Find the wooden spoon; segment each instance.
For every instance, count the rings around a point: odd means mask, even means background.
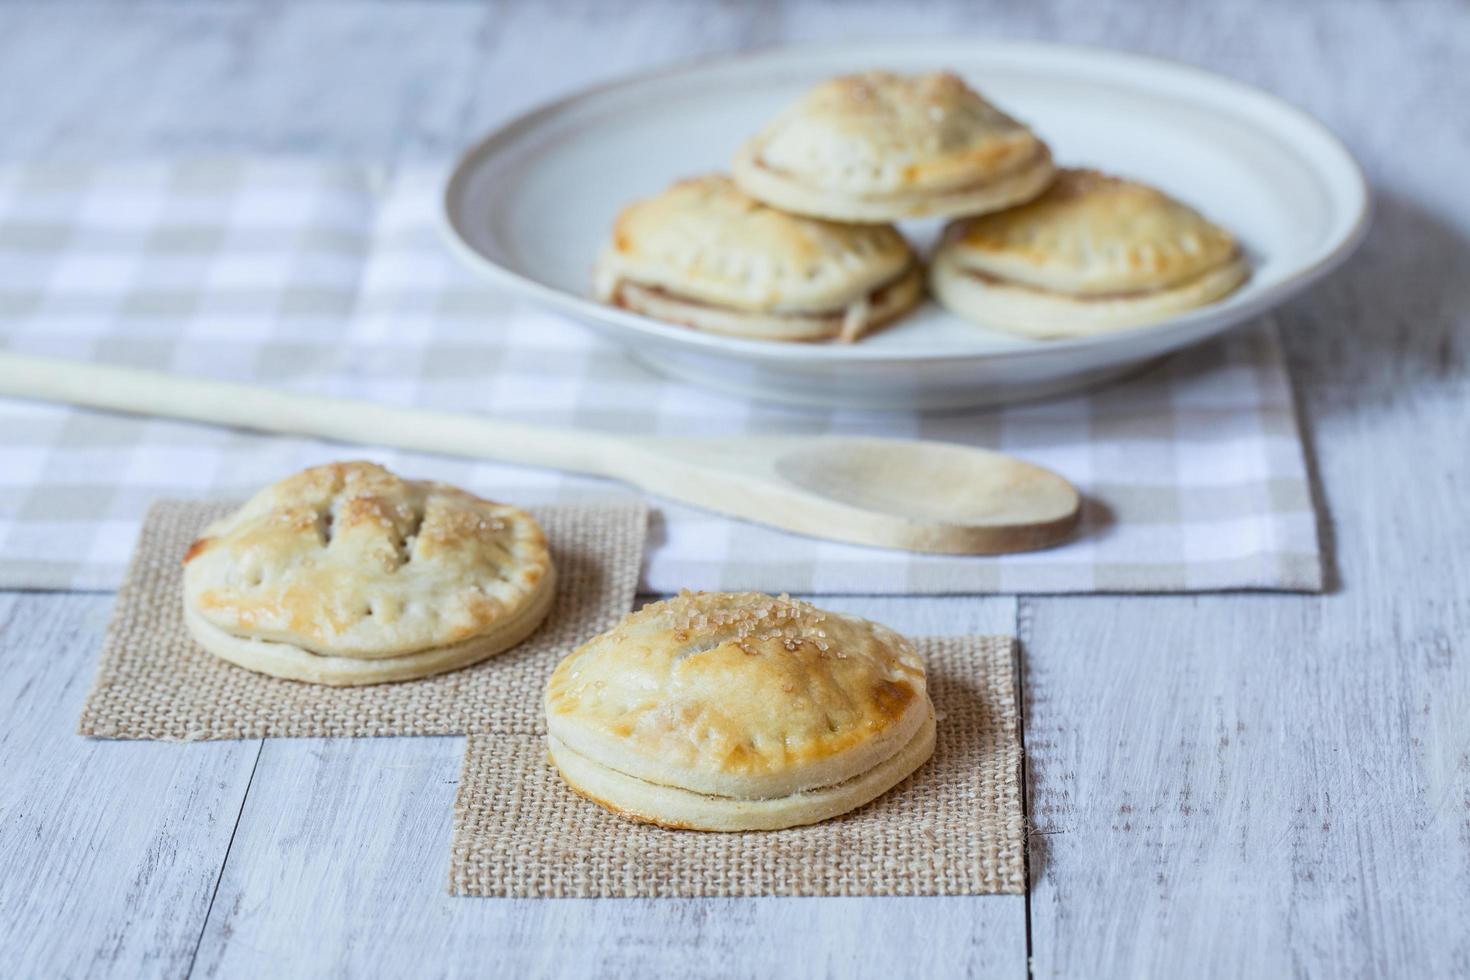
[[[830,436],[682,437],[625,437],[499,421],[483,417],[388,406],[362,401],[305,395],[234,383],[181,377],[165,373],[0,352],[0,394],[264,431],[553,468],[613,478],[692,505],[811,536],[913,551],[964,554],[991,554],[1044,548],[1062,541],[1076,525],[1080,496],[1070,483],[1048,470],[993,452],[948,443]]]

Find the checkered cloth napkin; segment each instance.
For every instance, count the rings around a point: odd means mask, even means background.
[[[0,169],[0,344],[11,349],[329,394],[615,432],[686,434],[777,432],[866,434],[948,440],[1008,451],[1059,471],[1081,487],[1089,502],[1077,541],[1049,552],[993,558],[924,556],[821,542],[727,519],[656,499],[643,579],[644,590],[737,589],[823,593],[1177,591],[1234,588],[1318,590],[1322,574],[1314,517],[1282,354],[1270,324],[1179,355],[1131,381],[1068,400],[979,412],[912,415],[785,409],[713,394],[657,377],[570,322],[516,305],[458,268],[435,231],[439,173],[413,169],[392,175],[366,168],[322,163],[228,162],[114,167],[40,165]],[[237,498],[304,466],[353,455],[374,458],[405,474],[445,479],[490,496],[535,504],[626,492],[603,481],[489,463],[439,458],[0,400],[0,587],[109,590],[118,583],[147,502],[159,496]]]

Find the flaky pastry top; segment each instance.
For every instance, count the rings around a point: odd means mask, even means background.
[[[543,530],[527,512],[513,506],[486,500],[447,484],[403,479],[370,462],[345,462],[311,468],[263,489],[235,513],[209,526],[185,555],[184,601],[209,623],[235,636],[288,643],[318,654],[367,658],[391,657],[454,644],[488,633],[523,609],[552,571]]]
[[[874,71],[833,78],[818,85],[765,126],[748,144],[746,155],[760,165],[810,185],[862,196],[928,191],[942,192],[983,183],[1031,163],[1046,153],[1044,144],[1025,126],[984,99],[953,72],[908,75]]]
[[[632,203],[617,216],[611,241],[599,258],[595,284],[600,299],[612,299],[620,280],[658,288],[684,298],[753,313],[838,311],[903,274],[915,260],[906,240],[891,226],[846,224],[793,215],[768,207],[742,193],[726,175],[708,175],[679,181],[657,196]]]
[[[957,221],[947,231],[942,251],[946,259],[959,267],[1047,290],[1087,296],[1152,291],[1179,284],[1238,258],[1235,237],[1191,208],[1152,187],[1089,170],[1062,170],[1052,187],[1034,201],[1005,211]]]
[[[608,767],[650,781],[720,796],[763,798],[839,783],[876,765],[905,745],[931,713],[923,663],[910,642],[892,630],[860,618],[823,611],[801,601],[755,593],[685,593],[670,600],[649,604],[577,649],[554,670],[546,695],[548,732],[573,749]]]

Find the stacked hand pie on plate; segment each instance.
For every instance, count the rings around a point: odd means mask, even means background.
[[[782,112],[738,149],[731,178],[715,175],[687,180],[623,210],[596,268],[596,294],[602,300],[649,316],[713,333],[772,340],[855,340],[914,309],[921,300],[916,258],[892,221],[924,217],[953,218],[928,276],[937,299],[953,313],[991,328],[1039,338],[1074,336],[1149,323],[1222,298],[1248,278],[1248,267],[1231,235],[1155,189],[1088,171],[1057,170],[1045,142],[948,72],[909,76],[876,71],[827,80]]]
[[[1042,337],[1085,335],[1163,318],[1213,301],[1235,290],[1250,274],[1234,238],[1195,211],[1151,187],[1085,170],[1065,170],[1040,198],[1007,211],[957,221],[949,227],[930,264],[930,286],[941,303],[958,315],[1020,333]]]
[[[922,299],[923,277],[917,260],[905,239],[892,226],[843,224],[801,217],[773,209],[741,193],[728,177],[716,175],[680,181],[658,196],[627,207],[616,221],[612,241],[597,264],[598,297],[650,316],[717,333],[777,340],[857,339],[862,334],[905,313]]]
[[[792,212],[848,222],[887,222],[906,218],[982,214],[1027,201],[1046,189],[1054,169],[1048,147],[1023,125],[993,106],[951,72],[905,76],[882,71],[835,78],[823,83],[778,116],[740,149],[733,163],[734,178],[743,190],[766,203]]]

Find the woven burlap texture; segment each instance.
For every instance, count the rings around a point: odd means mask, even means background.
[[[935,755],[916,773],[870,805],[824,823],[781,831],[725,834],[667,830],[626,821],[571,793],[548,763],[542,735],[473,735],[469,736],[454,813],[449,889],[459,895],[529,897],[630,897],[954,895],[1022,892],[1024,888],[1024,826],[1012,639],[1002,636],[921,638],[916,641],[928,664],[930,690],[939,718]]]
[[[553,666],[577,644],[610,626],[631,609],[638,579],[647,519],[646,504],[631,500],[626,503],[531,508],[547,533],[558,575],[556,600],[544,626],[516,648],[464,669],[419,680],[355,688],[333,688],[273,678],[229,664],[196,646],[185,628],[181,608],[182,555],[204,525],[232,510],[231,504],[160,500],[147,514],[132,563],[117,596],[96,679],[83,710],[78,729],[82,735],[119,739],[197,740],[284,737],[445,735],[481,731],[531,733],[540,732],[541,692]]]

